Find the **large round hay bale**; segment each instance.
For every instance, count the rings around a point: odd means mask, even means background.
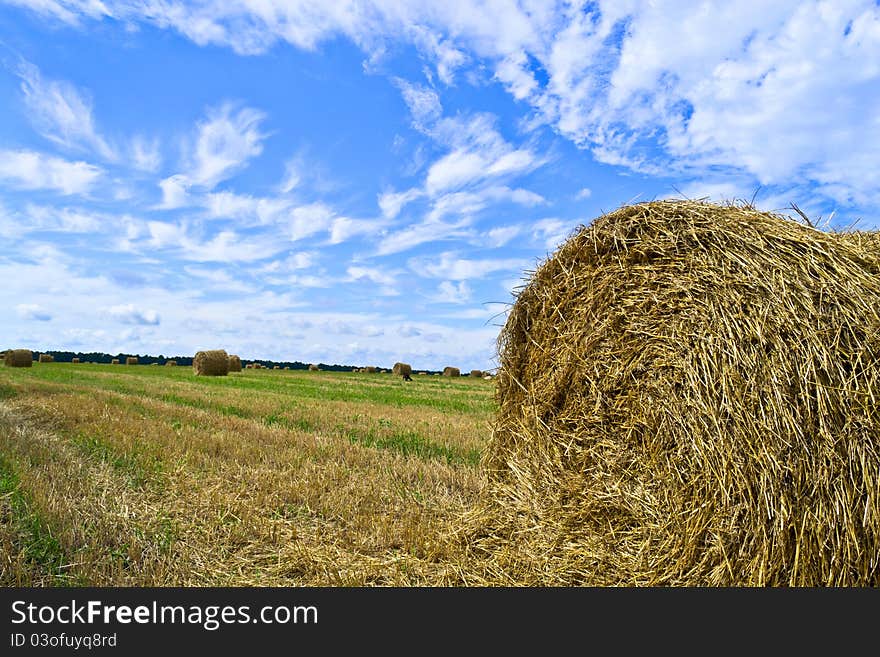
[[[134,356],[128,356],[130,357],[126,357],[126,365],[137,365],[138,363],[138,357]]]
[[[75,364],[79,364],[81,362],[80,358],[76,357],[74,357],[71,359],[71,363]]]
[[[41,363],[49,363],[54,362],[54,358],[52,355],[43,353],[38,356],[38,362]]]
[[[470,371],[469,376],[473,378],[482,378],[483,374],[484,373],[480,370],[478,369],[474,369]]]
[[[392,373],[396,375],[405,376],[412,376],[412,366],[406,363],[398,362],[394,364],[392,369]]]
[[[459,368],[448,366],[443,369],[443,376],[452,377],[460,377],[460,372]]]
[[[4,358],[4,365],[8,367],[32,367],[33,363],[33,354],[30,350],[24,349],[13,349],[6,351]]]
[[[604,585],[880,585],[880,281],[876,259],[856,241],[748,207],[726,207],[691,201],[660,201],[623,207],[580,229],[537,269],[518,296],[498,340],[501,369],[497,384],[498,413],[483,463],[489,480],[475,517],[480,531],[473,538],[521,583]]]
[[[308,366],[308,370],[311,371],[319,371],[319,369],[318,365],[314,364],[309,364]]]
[[[111,360],[111,365],[116,365],[120,364],[120,360],[117,358],[115,358]]]
[[[241,360],[239,356],[234,354],[230,354],[228,358],[228,372],[242,372],[242,364]]]
[[[193,359],[193,370],[195,375],[204,376],[227,376],[229,369],[229,360],[227,352],[221,349],[219,350],[210,350],[200,351],[196,353]]]
[[[373,366],[366,366],[363,371],[367,373],[376,373],[377,371],[377,367]]]
[[[165,362],[165,366],[168,367],[173,367],[177,366],[177,361],[175,360],[169,360]]]

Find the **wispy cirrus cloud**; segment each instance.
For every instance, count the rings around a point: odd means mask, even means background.
[[[117,159],[117,153],[97,131],[93,115],[92,101],[85,93],[66,81],[45,79],[37,67],[29,62],[22,60],[19,64],[16,71],[22,81],[21,88],[28,111],[27,115],[41,135],[47,139],[67,148],[94,152],[103,159],[112,161]]]

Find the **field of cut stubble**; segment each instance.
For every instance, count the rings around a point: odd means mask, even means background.
[[[475,565],[454,536],[463,514],[480,494],[479,458],[489,436],[494,407],[494,382],[480,379],[415,376],[411,383],[389,374],[248,370],[225,377],[195,377],[189,367],[35,363],[31,369],[0,368],[0,585],[195,586],[273,586],[468,585]]]

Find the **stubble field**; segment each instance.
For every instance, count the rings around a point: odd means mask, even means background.
[[[478,562],[457,536],[463,517],[479,495],[482,484],[479,463],[494,412],[494,382],[480,379],[414,376],[411,383],[389,374],[248,370],[225,377],[195,377],[189,367],[35,363],[33,368],[0,368],[0,585],[183,586],[430,586],[492,583],[491,568]]]

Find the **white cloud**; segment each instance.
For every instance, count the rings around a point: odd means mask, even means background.
[[[289,193],[295,188],[300,185],[302,178],[300,171],[302,164],[298,157],[285,162],[285,171],[284,176],[279,186],[280,193],[285,194]]]
[[[158,314],[155,310],[147,309],[144,310],[136,308],[133,304],[123,304],[110,307],[107,312],[113,318],[123,323],[141,325],[157,325],[161,322]]]
[[[16,307],[16,311],[19,317],[26,320],[49,321],[52,319],[52,315],[42,307],[36,304],[18,304]]]
[[[581,222],[577,220],[566,220],[555,218],[546,218],[535,222],[532,226],[532,234],[534,239],[542,241],[548,250],[554,250],[571,235],[572,232]]]
[[[463,304],[469,302],[472,297],[472,292],[466,281],[460,281],[456,284],[449,281],[444,281],[437,287],[437,293],[431,297],[432,301],[439,303]]]
[[[156,209],[174,209],[185,206],[189,203],[188,194],[189,184],[185,176],[178,174],[161,180],[158,184],[162,192],[162,200]]]
[[[381,221],[366,219],[354,219],[347,217],[337,217],[333,219],[330,228],[330,244],[339,244],[349,240],[354,236],[372,234],[379,230],[384,225]]]
[[[99,215],[88,210],[68,208],[58,208],[31,204],[27,204],[25,208],[25,214],[28,220],[27,229],[34,230],[53,231],[75,233],[86,233],[98,231],[102,225]]]
[[[511,225],[513,226],[499,226],[491,229],[482,235],[482,239],[487,245],[493,248],[499,248],[505,245],[521,233],[521,226]]]
[[[397,217],[404,206],[424,195],[424,191],[418,188],[412,188],[402,192],[384,192],[378,196],[378,204],[383,215],[389,219],[393,219]]]
[[[456,257],[455,253],[445,252],[437,258],[412,258],[408,261],[408,265],[411,270],[422,276],[462,281],[483,278],[489,274],[501,271],[521,271],[528,263],[520,259],[468,259]]]
[[[575,194],[575,200],[586,200],[592,196],[592,191],[590,188],[584,187]]]
[[[442,115],[442,107],[439,96],[433,89],[412,83],[401,78],[395,78],[394,80],[400,90],[413,118],[413,124],[416,129],[425,132],[429,132],[431,127]]]
[[[352,266],[347,268],[348,280],[351,281],[368,280],[381,285],[390,286],[396,285],[398,272],[392,272],[380,267]]]
[[[99,18],[106,15],[111,15],[104,3],[99,0],[4,0],[5,3],[20,6],[36,12],[43,16],[53,18],[74,25],[78,24],[81,15],[91,18]]]
[[[296,207],[289,214],[288,220],[289,230],[289,240],[297,241],[329,229],[336,213],[327,205],[321,202],[316,202],[311,204]]]
[[[83,93],[67,82],[62,81],[44,80],[36,66],[22,60],[18,67],[18,74],[22,81],[21,87],[28,110],[28,117],[43,136],[52,141],[69,148],[74,147],[93,151],[103,158],[109,160],[116,160],[116,154],[103,137],[99,135],[94,124],[91,100]]]
[[[546,123],[603,162],[656,174],[696,175],[715,167],[730,167],[764,185],[810,183],[837,200],[852,203],[877,203],[880,196],[880,157],[875,145],[880,142],[880,126],[870,109],[880,104],[880,7],[870,0],[784,0],[772,3],[706,1],[697,6],[669,0],[647,3],[603,1],[574,6],[528,2],[455,3],[383,2],[305,4],[283,0],[206,1],[194,6],[173,2],[140,5],[107,0],[108,11],[122,20],[141,20],[179,31],[197,43],[225,45],[241,53],[264,52],[280,39],[306,49],[343,34],[371,55],[384,51],[391,40],[413,43],[447,85],[467,62],[471,73],[485,66],[518,101],[529,104],[536,121]],[[456,146],[430,177],[434,189],[461,183],[476,173],[478,153]],[[402,87],[416,119],[431,120],[434,110],[429,88],[406,83]],[[35,9],[71,20],[80,14],[95,16],[101,11],[73,4],[40,0]]]
[[[388,255],[407,250],[421,244],[433,241],[448,240],[469,235],[471,231],[467,227],[470,223],[467,219],[454,223],[447,223],[439,221],[426,221],[408,226],[399,230],[391,232],[381,238],[376,249],[376,255]]]
[[[59,192],[66,195],[87,193],[103,175],[103,169],[82,161],[72,162],[61,158],[27,150],[0,150],[0,181],[5,181],[12,187],[28,190],[47,189]]]
[[[148,172],[155,172],[160,168],[162,161],[158,139],[149,140],[140,135],[136,135],[131,141],[130,147],[132,164],[137,169]]]
[[[200,122],[197,127],[198,134],[190,156],[190,168],[185,174],[188,182],[209,188],[237,173],[251,159],[262,153],[262,142],[265,137],[259,130],[260,125],[265,118],[265,114],[255,109],[246,107],[236,108],[232,103],[227,103],[209,110],[206,119]]]

